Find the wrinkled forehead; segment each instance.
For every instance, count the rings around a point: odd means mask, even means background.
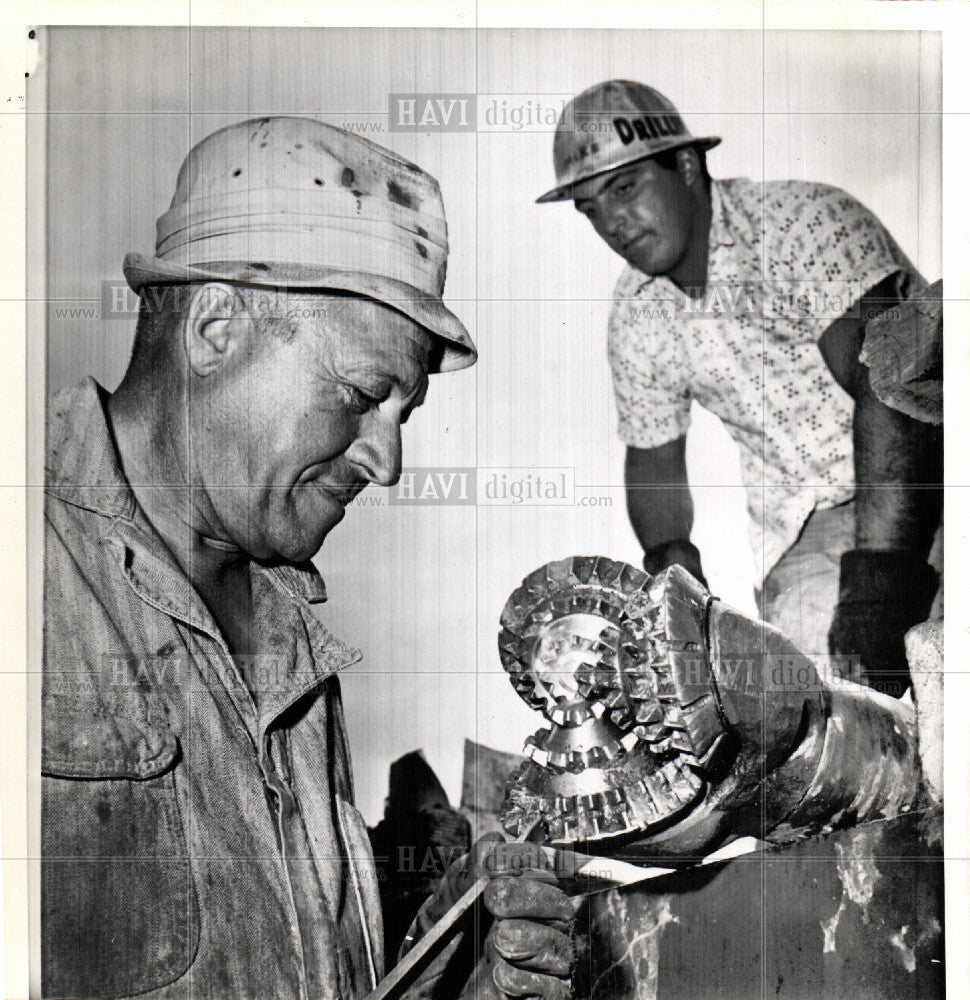
[[[408,317],[387,305],[368,298],[335,294],[321,295],[290,295],[290,313],[303,328],[309,327],[322,336],[321,347],[334,361],[346,366],[363,366],[375,368],[401,382],[416,383],[428,372],[434,343],[431,335],[422,327]]]

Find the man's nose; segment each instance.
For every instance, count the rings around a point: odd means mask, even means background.
[[[616,207],[607,205],[602,209],[603,231],[605,236],[618,242],[625,242],[629,237],[630,232],[628,223],[629,221],[624,211]]]
[[[382,486],[392,486],[399,480],[401,472],[402,452],[400,422],[396,417],[375,410],[369,413],[366,424],[362,426],[360,435],[352,448],[351,460],[362,468],[368,480]]]

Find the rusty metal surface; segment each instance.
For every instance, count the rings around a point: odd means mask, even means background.
[[[737,860],[717,868],[680,873],[652,886],[651,891],[615,890],[593,898],[578,918],[585,948],[574,977],[575,996],[597,1000],[817,1000],[823,998],[918,1000],[943,996],[943,873],[941,857],[941,816],[937,813],[923,813],[859,826]]]
[[[942,992],[942,871],[939,815],[926,812],[912,707],[855,685],[829,683],[781,632],[725,607],[677,566],[654,578],[603,558],[577,557],[543,566],[524,580],[505,606],[499,645],[502,661],[518,693],[553,724],[527,742],[528,762],[512,777],[501,821],[514,834],[525,820],[542,819],[552,843],[585,842],[584,850],[647,865],[693,861],[740,835],[772,840],[781,846],[721,865],[686,868],[645,887],[611,890],[590,900],[580,915],[582,955],[573,977],[574,995],[592,1000],[683,1000],[936,997]],[[655,812],[639,809],[638,790],[668,767],[665,797],[646,787]]]

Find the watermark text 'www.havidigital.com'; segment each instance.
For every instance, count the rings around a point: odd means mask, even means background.
[[[404,469],[397,484],[387,489],[387,504],[394,506],[590,506],[610,507],[614,503],[611,495],[596,496],[575,482],[575,469],[566,467],[522,468],[496,467],[481,468],[457,467],[413,467]]]

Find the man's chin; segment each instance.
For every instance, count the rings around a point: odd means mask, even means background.
[[[677,259],[670,251],[669,247],[646,240],[635,242],[626,252],[618,251],[619,255],[633,268],[650,277],[656,277],[668,274],[677,265]]]
[[[311,531],[300,532],[299,537],[294,533],[284,538],[279,539],[274,546],[277,558],[287,562],[296,564],[309,561],[317,554],[323,545],[326,538],[330,533],[343,518],[345,513],[342,509],[338,514],[328,518],[327,523]]]
[[[309,560],[319,551],[328,535],[345,518],[346,508],[332,494],[326,493],[324,504],[318,505],[314,504],[312,510],[303,509],[290,530],[282,537],[277,538],[276,549],[279,556],[289,562],[297,563]]]
[[[342,505],[329,512],[326,520],[317,530],[312,533],[308,539],[308,547],[313,545],[313,551],[308,554],[304,555],[304,559],[309,559],[321,548],[328,534],[345,518],[346,510]]]
[[[650,277],[656,277],[667,273],[667,269],[651,255],[635,254],[623,255],[627,263],[633,268]]]

